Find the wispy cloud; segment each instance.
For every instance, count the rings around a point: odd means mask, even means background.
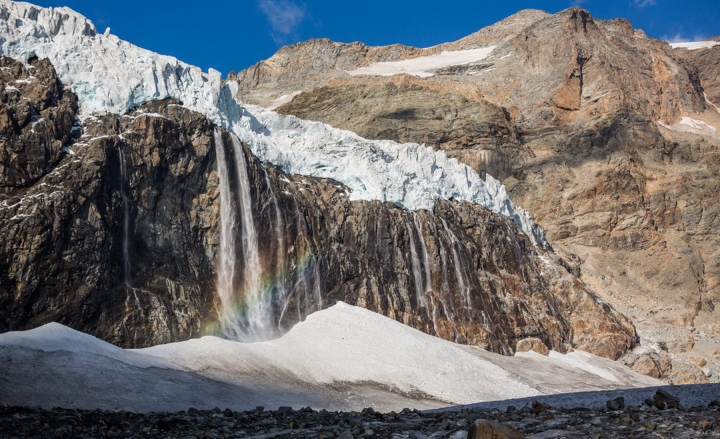
[[[276,42],[280,44],[286,42],[287,39],[295,33],[306,17],[306,5],[303,3],[297,3],[291,0],[259,0],[258,3],[259,8],[268,20],[272,29],[271,35]]]
[[[633,0],[633,2],[637,7],[642,8],[646,7],[647,6],[652,6],[656,5],[657,1],[655,0]]]
[[[580,6],[584,4],[588,3],[589,0],[572,0],[574,1],[570,4],[573,6]]]
[[[661,39],[668,42],[669,43],[676,43],[687,42],[691,40],[687,38],[686,37],[679,33],[677,33],[673,35],[662,35]]]
[[[696,34],[691,37],[687,37],[679,33],[668,35],[662,35],[661,39],[670,43],[677,43],[697,41],[702,41],[708,38],[706,35],[700,34]]]

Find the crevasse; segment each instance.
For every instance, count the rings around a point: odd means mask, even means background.
[[[324,124],[281,115],[259,107],[244,104],[236,98],[237,83],[223,83],[220,72],[211,69],[206,73],[173,57],[160,55],[128,43],[111,34],[100,34],[88,19],[68,8],[41,8],[28,3],[0,0],[0,53],[23,61],[33,55],[48,59],[53,63],[62,82],[79,96],[82,119],[98,112],[121,114],[147,101],[171,97],[180,99],[185,107],[202,113],[215,123],[233,132],[249,145],[254,154],[290,173],[335,179],[351,189],[350,199],[388,201],[410,210],[432,209],[436,199],[455,199],[475,202],[512,219],[538,246],[547,246],[543,231],[526,211],[516,206],[510,201],[502,184],[488,174],[484,182],[475,171],[438,151],[417,144],[367,140],[351,132],[336,129]]]

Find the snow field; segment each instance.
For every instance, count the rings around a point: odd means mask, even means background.
[[[429,77],[434,76],[433,70],[439,69],[452,66],[463,65],[481,61],[488,57],[496,47],[494,46],[484,48],[456,51],[445,51],[439,54],[399,61],[389,62],[380,62],[346,72],[352,76],[361,75],[369,75],[390,76],[400,74],[408,74],[420,77]]]
[[[0,362],[20,367],[9,388],[6,381],[0,381],[0,394],[6,403],[98,407],[145,411],[187,409],[182,404],[213,408],[221,402],[236,408],[249,409],[261,404],[269,408],[290,404],[345,410],[370,406],[396,410],[408,405],[428,408],[535,396],[552,393],[660,385],[659,381],[635,373],[616,363],[582,352],[565,355],[552,352],[549,358],[530,352],[507,358],[475,347],[460,345],[428,335],[371,311],[339,302],[332,307],[312,314],[279,339],[255,343],[240,343],[213,337],[208,337],[136,350],[124,350],[55,323],[29,331],[0,334]],[[145,395],[139,383],[157,389],[155,394]],[[401,395],[422,395],[419,400]],[[50,381],[37,378],[54,376]]]

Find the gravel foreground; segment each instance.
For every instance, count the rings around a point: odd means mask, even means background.
[[[21,407],[0,407],[0,438],[200,438],[204,439],[253,437],[260,438],[316,438],[339,439],[363,438],[458,439],[467,437],[468,430],[477,419],[498,421],[515,428],[530,438],[695,438],[720,437],[720,402],[716,399],[707,404],[689,408],[683,407],[679,399],[664,389],[657,389],[656,393],[639,405],[626,405],[622,396],[607,401],[603,407],[558,408],[534,399],[524,405],[489,408],[478,406],[429,411],[404,409],[400,412],[380,413],[368,407],[359,412],[332,412],[307,408],[296,410],[286,406],[270,412],[261,407],[248,411],[190,409],[174,413],[140,413]]]

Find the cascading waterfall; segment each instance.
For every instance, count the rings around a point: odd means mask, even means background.
[[[216,128],[214,136],[216,146],[220,197],[220,243],[217,290],[221,301],[220,320],[222,330],[227,337],[240,341],[253,341],[271,338],[275,331],[270,331],[269,304],[265,304],[261,282],[262,269],[258,251],[257,236],[252,211],[252,201],[250,196],[249,181],[242,145],[233,137],[232,145],[234,154],[237,185],[237,207],[241,221],[240,230],[244,266],[243,277],[239,291],[235,281],[237,260],[235,234],[238,229],[238,216],[235,211],[225,142],[221,131]]]
[[[296,224],[298,236],[298,241],[301,241],[304,248],[298,248],[299,257],[295,262],[299,275],[295,283],[294,290],[298,290],[301,285],[304,293],[303,298],[305,304],[305,309],[309,310],[313,301],[316,310],[322,309],[322,295],[320,287],[319,271],[315,255],[309,251],[311,248],[311,244],[308,238],[307,225],[299,209],[299,207],[296,203],[295,210]],[[300,307],[301,302],[298,297],[297,302],[298,320],[302,319],[302,311]],[[308,277],[308,273],[312,265],[313,278],[311,287]]]
[[[127,168],[124,150],[120,147],[118,147],[119,160],[120,164],[120,192],[123,203],[123,238],[122,242],[123,264],[124,271],[123,269],[124,282],[127,288],[131,290],[131,268],[129,256],[129,198],[125,186],[127,183]]]
[[[129,237],[130,219],[130,204],[129,195],[126,189],[128,183],[126,158],[123,147],[118,146],[118,152],[120,167],[120,193],[123,203],[123,235],[122,242],[123,264],[123,278],[127,294],[127,298],[126,302],[129,302],[131,291],[135,300],[135,305],[142,313],[142,308],[139,299],[135,290],[132,286],[131,269],[129,251],[130,241]]]
[[[439,239],[439,250],[442,267],[442,291],[450,295],[450,286],[448,272],[447,268],[449,263],[446,247],[442,239]],[[443,301],[442,296],[438,298],[442,307],[443,312],[447,319],[453,322],[453,327],[455,334],[455,341],[458,341],[457,327],[456,329],[454,312],[448,308],[447,304]]]
[[[468,289],[462,272],[459,255],[457,251],[457,248],[460,244],[456,236],[449,228],[445,220],[441,218],[444,229],[451,240],[451,246],[456,276],[461,295],[464,297],[467,314],[470,318],[470,311],[472,308],[472,303],[469,288]]]
[[[431,270],[427,248],[423,232],[423,228],[421,220],[416,212],[413,212],[414,223],[419,237],[420,242],[423,255],[424,266],[425,270],[425,278],[424,293],[426,293],[432,290]],[[422,306],[425,306],[424,294],[423,295],[423,302]]]
[[[271,320],[271,297],[265,294],[265,289],[262,284],[262,267],[260,260],[258,245],[258,238],[254,220],[250,190],[250,184],[246,162],[244,149],[238,138],[232,134],[232,141],[237,177],[237,187],[238,207],[241,219],[241,231],[244,265],[242,294],[244,305],[244,319],[240,323],[242,331],[235,334],[235,338],[244,341],[258,341],[272,338],[275,333]]]
[[[224,143],[221,131],[215,128],[214,137],[216,147],[220,197],[220,250],[217,273],[218,277],[217,291],[221,301],[220,320],[224,330],[237,333],[241,330],[235,321],[234,302],[234,282],[236,258],[234,240],[234,231],[236,227],[236,218],[232,203],[227,163]]]
[[[406,228],[410,245],[410,250],[412,270],[414,282],[416,290],[416,295],[419,308],[424,302],[424,287],[422,284],[422,277],[419,258],[417,252],[412,231],[409,225],[405,223]]]
[[[278,300],[282,305],[282,310],[277,325],[277,329],[280,330],[282,321],[286,310],[289,297],[285,285],[286,280],[285,259],[286,252],[285,249],[285,238],[283,228],[283,221],[280,208],[274,191],[271,184],[267,170],[263,169],[266,184],[270,193],[270,196],[274,206],[275,216],[275,220],[273,227],[277,243],[277,259],[276,263],[277,267],[276,291]]]

